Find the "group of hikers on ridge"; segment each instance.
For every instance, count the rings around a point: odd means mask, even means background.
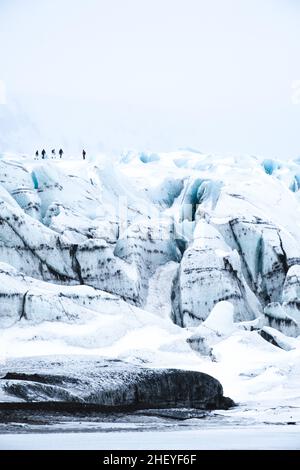
[[[42,159],[46,159],[47,158],[47,154],[44,148],[39,155],[39,153],[38,149],[35,153],[35,159],[39,159],[39,156],[40,154]],[[56,152],[54,148],[51,151],[51,158],[54,159],[56,158]],[[62,159],[63,157],[64,152],[61,148],[58,153],[59,154],[59,158]],[[86,152],[84,149],[82,152],[82,157],[84,161],[86,158]]]

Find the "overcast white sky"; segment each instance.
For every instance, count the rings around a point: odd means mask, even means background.
[[[26,118],[50,144],[59,138],[72,148],[82,145],[118,151],[122,148],[173,149],[177,147],[195,147],[205,152],[252,154],[293,158],[300,155],[300,2],[296,0],[0,0],[0,80],[5,82],[7,93],[7,105],[0,104],[0,116],[8,135],[4,144],[12,148],[16,145]],[[19,108],[10,108],[17,100],[23,103],[21,117]],[[9,116],[9,123],[3,121]]]

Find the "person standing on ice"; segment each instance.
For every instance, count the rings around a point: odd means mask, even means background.
[[[60,148],[59,153],[60,158],[62,158],[63,153],[64,153],[62,149],[61,150]]]
[[[46,152],[44,148],[41,153],[42,157],[42,159],[45,159]]]
[[[82,152],[83,160],[85,160],[86,156],[86,152],[84,149]]]
[[[52,149],[51,154],[52,154],[52,158],[55,159],[56,153],[55,154],[55,149]]]
[[[35,153],[35,159],[38,159],[39,157],[39,153],[38,149]]]

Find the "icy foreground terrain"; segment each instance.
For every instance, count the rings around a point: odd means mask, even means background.
[[[286,429],[282,426],[268,426],[270,427],[238,428],[220,428],[191,430],[164,432],[163,434],[151,431],[141,434],[140,432],[88,433],[51,433],[11,435],[7,434],[1,437],[0,446],[8,450],[83,450],[118,450],[129,449],[134,450],[141,449],[158,450],[162,449],[173,450],[242,450],[246,449],[251,450],[293,450],[299,448],[299,433],[293,428]]]
[[[87,161],[69,160],[35,160],[21,156],[3,155],[0,159],[0,351],[4,372],[6,359],[58,355],[112,358],[149,368],[173,368],[198,371],[210,374],[221,382],[225,395],[231,397],[240,406],[222,412],[222,416],[240,423],[300,424],[300,191],[300,162],[262,161],[253,157],[243,159],[214,157],[189,151],[165,154],[127,153],[117,162],[99,156]],[[2,385],[0,401],[14,400]]]

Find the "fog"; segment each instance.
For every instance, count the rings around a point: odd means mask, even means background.
[[[212,153],[258,154],[269,157],[294,158],[300,155],[300,9],[297,0],[65,0],[0,0],[0,151],[19,151],[30,152],[40,146],[64,146],[70,152],[77,152],[84,145],[90,152],[103,151],[118,153],[125,149],[170,150],[189,147]]]

